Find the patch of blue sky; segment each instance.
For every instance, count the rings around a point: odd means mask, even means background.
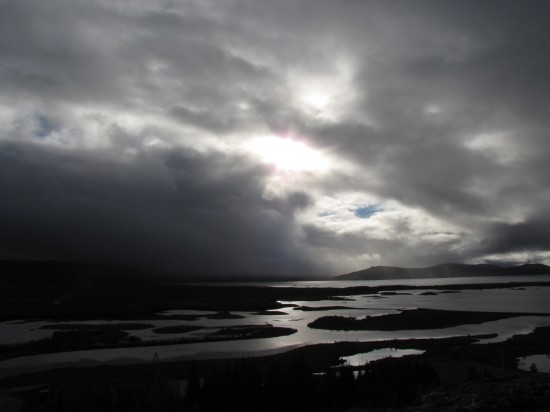
[[[367,219],[382,211],[383,211],[383,209],[380,205],[374,204],[370,204],[368,205],[362,206],[352,210],[355,216],[359,218],[366,219]]]
[[[39,114],[35,116],[35,124],[34,135],[38,138],[43,139],[47,137],[54,131],[55,131],[55,127],[53,123],[46,117]]]

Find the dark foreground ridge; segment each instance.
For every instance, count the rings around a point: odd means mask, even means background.
[[[550,374],[537,374],[514,376],[498,379],[475,380],[459,386],[450,388],[440,388],[421,397],[411,406],[403,410],[410,412],[451,412],[462,411],[477,412],[492,411],[496,412],[507,411],[541,412],[550,410]]]
[[[343,275],[337,276],[335,280],[369,280],[392,279],[415,279],[419,278],[446,277],[504,276],[550,274],[550,267],[543,264],[526,264],[513,267],[503,267],[496,265],[482,264],[472,265],[453,263],[449,263],[423,268],[409,268],[386,266],[377,266]]]

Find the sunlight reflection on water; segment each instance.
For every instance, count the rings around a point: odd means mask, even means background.
[[[550,372],[550,354],[538,354],[540,355],[535,355],[523,357],[518,358],[518,368],[525,371],[531,371],[534,364],[537,372],[545,372],[547,373]]]
[[[147,323],[157,327],[184,325],[197,325],[209,328],[217,328],[242,325],[266,325],[290,327],[297,330],[296,334],[273,338],[232,341],[91,350],[38,355],[16,358],[0,362],[0,376],[23,371],[57,367],[68,364],[81,366],[102,363],[136,363],[150,360],[156,352],[162,360],[174,360],[257,356],[289,350],[294,347],[312,344],[342,341],[374,341],[396,339],[449,337],[493,333],[497,333],[498,337],[484,340],[480,343],[502,341],[516,333],[530,333],[536,326],[550,325],[550,317],[530,316],[504,319],[479,325],[463,325],[447,329],[395,331],[334,331],[311,329],[307,325],[321,316],[330,315],[361,317],[395,313],[403,309],[420,308],[451,310],[497,311],[533,313],[550,313],[550,287],[528,287],[523,289],[509,288],[478,290],[463,290],[458,293],[422,295],[428,288],[408,294],[387,295],[384,299],[377,299],[373,295],[353,296],[354,301],[338,301],[330,300],[281,302],[288,305],[305,306],[320,308],[327,306],[347,306],[349,309],[336,309],[324,311],[305,311],[289,306],[276,310],[285,314],[257,314],[249,312],[232,312],[243,319],[208,319],[203,316],[215,312],[182,310],[163,312],[167,315],[193,315],[202,316],[197,320],[186,320],[172,319],[133,321]],[[17,343],[51,336],[54,330],[44,330],[39,328],[49,322],[40,321],[23,323],[11,321],[0,323],[0,343]],[[163,335],[157,334],[151,328],[126,331],[132,336],[153,342],[165,339],[200,336],[204,331]],[[76,321],[73,323],[124,323],[121,321]]]
[[[351,356],[341,357],[340,359],[342,362],[351,366],[362,366],[369,362],[375,361],[389,357],[398,358],[405,356],[412,355],[419,355],[425,352],[424,350],[408,349],[382,348],[363,353],[356,354]]]

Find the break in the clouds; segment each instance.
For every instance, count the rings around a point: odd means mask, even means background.
[[[493,1],[238,1],[46,1],[21,0],[0,2],[0,259],[49,259],[161,267],[182,272],[258,274],[336,274],[380,264],[418,266],[447,262],[522,262],[550,260],[550,190],[550,102],[549,5],[545,2]]]

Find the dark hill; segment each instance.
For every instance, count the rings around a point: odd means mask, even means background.
[[[451,263],[423,268],[408,268],[385,266],[375,266],[367,269],[338,276],[334,279],[341,280],[368,280],[391,279],[408,279],[438,277],[463,277],[486,276],[509,275],[527,275],[550,274],[550,267],[542,264],[526,264],[513,267],[503,267],[496,265],[483,264],[473,265]]]

